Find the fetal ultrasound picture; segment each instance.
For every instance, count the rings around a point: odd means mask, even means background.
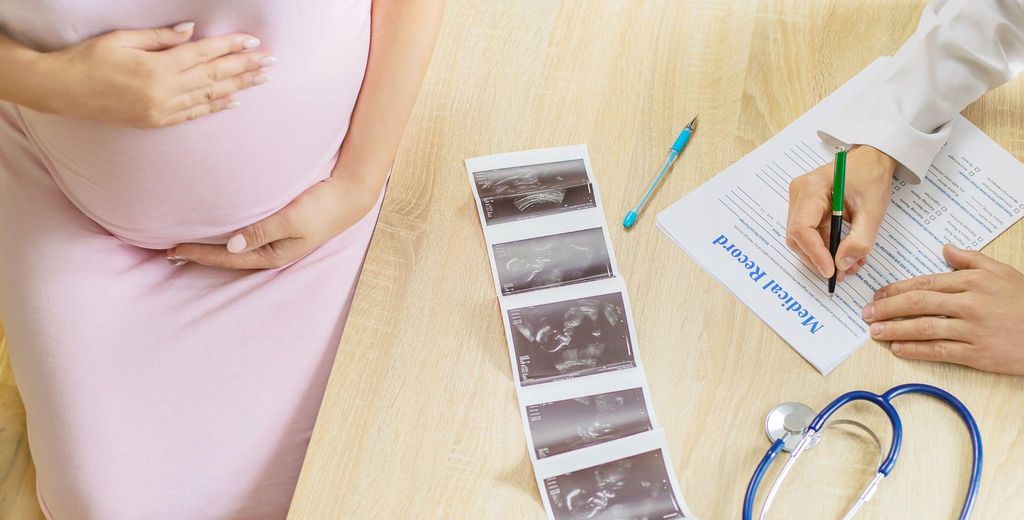
[[[474,173],[474,178],[487,225],[491,225],[596,207],[592,186],[587,177],[584,160],[572,160],[492,170]]]
[[[556,520],[590,519],[595,520],[659,520],[685,517],[673,494],[663,456],[661,450],[655,450],[589,468],[545,479],[544,484]]]
[[[642,388],[636,388],[571,399],[527,406],[527,415],[536,455],[539,459],[647,431],[652,429]]]
[[[630,339],[621,292],[603,295],[509,310],[508,315],[512,331],[514,349],[521,383],[525,386],[574,377],[635,367],[636,363]]]
[[[589,229],[493,245],[494,258],[503,296],[544,288],[563,286],[612,276],[610,256],[601,228]]]

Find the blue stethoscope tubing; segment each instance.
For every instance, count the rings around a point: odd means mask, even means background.
[[[977,423],[967,407],[957,398],[944,390],[927,384],[913,383],[896,386],[880,395],[864,391],[852,391],[838,397],[818,413],[807,428],[808,435],[819,432],[832,415],[842,407],[854,401],[866,401],[878,407],[887,415],[892,427],[892,437],[888,454],[876,472],[883,477],[888,475],[894,467],[901,448],[903,430],[899,414],[891,403],[892,399],[907,394],[924,394],[943,401],[957,413],[968,430],[971,439],[973,460],[970,481],[959,519],[967,520],[971,515],[980,486],[983,457],[982,439]],[[743,508],[743,520],[752,520],[754,503],[758,489],[765,474],[773,461],[785,445],[785,437],[775,440],[761,460],[751,478],[746,491]]]

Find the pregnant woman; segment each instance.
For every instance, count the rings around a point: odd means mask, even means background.
[[[440,2],[345,0],[280,1],[6,0],[0,3],[0,311],[9,339],[11,363],[24,400],[40,501],[51,519],[273,519],[285,517],[376,217],[383,187],[425,71],[441,17]]]

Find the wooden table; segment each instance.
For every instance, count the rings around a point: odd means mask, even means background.
[[[861,388],[876,391],[914,380],[954,390],[972,409],[981,424],[986,451],[983,487],[975,518],[1021,518],[1024,503],[1024,379],[984,373],[956,366],[898,360],[883,345],[868,343],[828,377],[822,377],[750,311],[654,227],[654,214],[704,182],[784,127],[879,55],[892,53],[915,28],[923,0],[668,0],[652,1],[450,0],[442,35],[395,169],[291,510],[291,519],[360,518],[528,519],[544,517],[519,418],[503,332],[482,235],[463,164],[464,158],[500,152],[578,143],[588,144],[610,223],[615,224],[645,186],[674,134],[699,111],[701,130],[632,233],[610,225],[612,241],[633,302],[639,341],[658,418],[665,430],[685,499],[700,519],[737,518],[748,477],[767,446],[761,423],[767,410],[780,401],[798,400],[819,408],[841,392]],[[863,513],[868,518],[950,518],[958,511],[967,479],[969,451],[965,431],[949,410],[924,398],[901,399],[907,434],[899,466]],[[837,518],[872,474],[874,463],[863,439],[839,435],[796,470],[777,505],[776,518]],[[986,96],[967,110],[965,115],[1018,157],[1024,157],[1024,84],[1018,81]],[[985,252],[1024,268],[1024,227],[1016,225]],[[850,414],[880,427],[879,414],[863,407]]]

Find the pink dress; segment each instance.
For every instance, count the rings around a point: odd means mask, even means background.
[[[283,519],[287,511],[378,210],[298,262],[279,270],[235,271],[192,265],[172,267],[162,249],[183,242],[223,243],[230,233],[277,211],[305,189],[330,175],[360,87],[367,59],[370,27],[370,0],[181,0],[3,0],[0,4],[0,31],[38,50],[55,50],[111,30],[166,26],[185,21],[197,22],[197,38],[242,30],[259,37],[278,60],[269,83],[237,94],[242,107],[170,128],[144,131],[46,115],[0,101],[0,315],[8,334],[12,366],[25,403],[40,500],[52,519]]]

